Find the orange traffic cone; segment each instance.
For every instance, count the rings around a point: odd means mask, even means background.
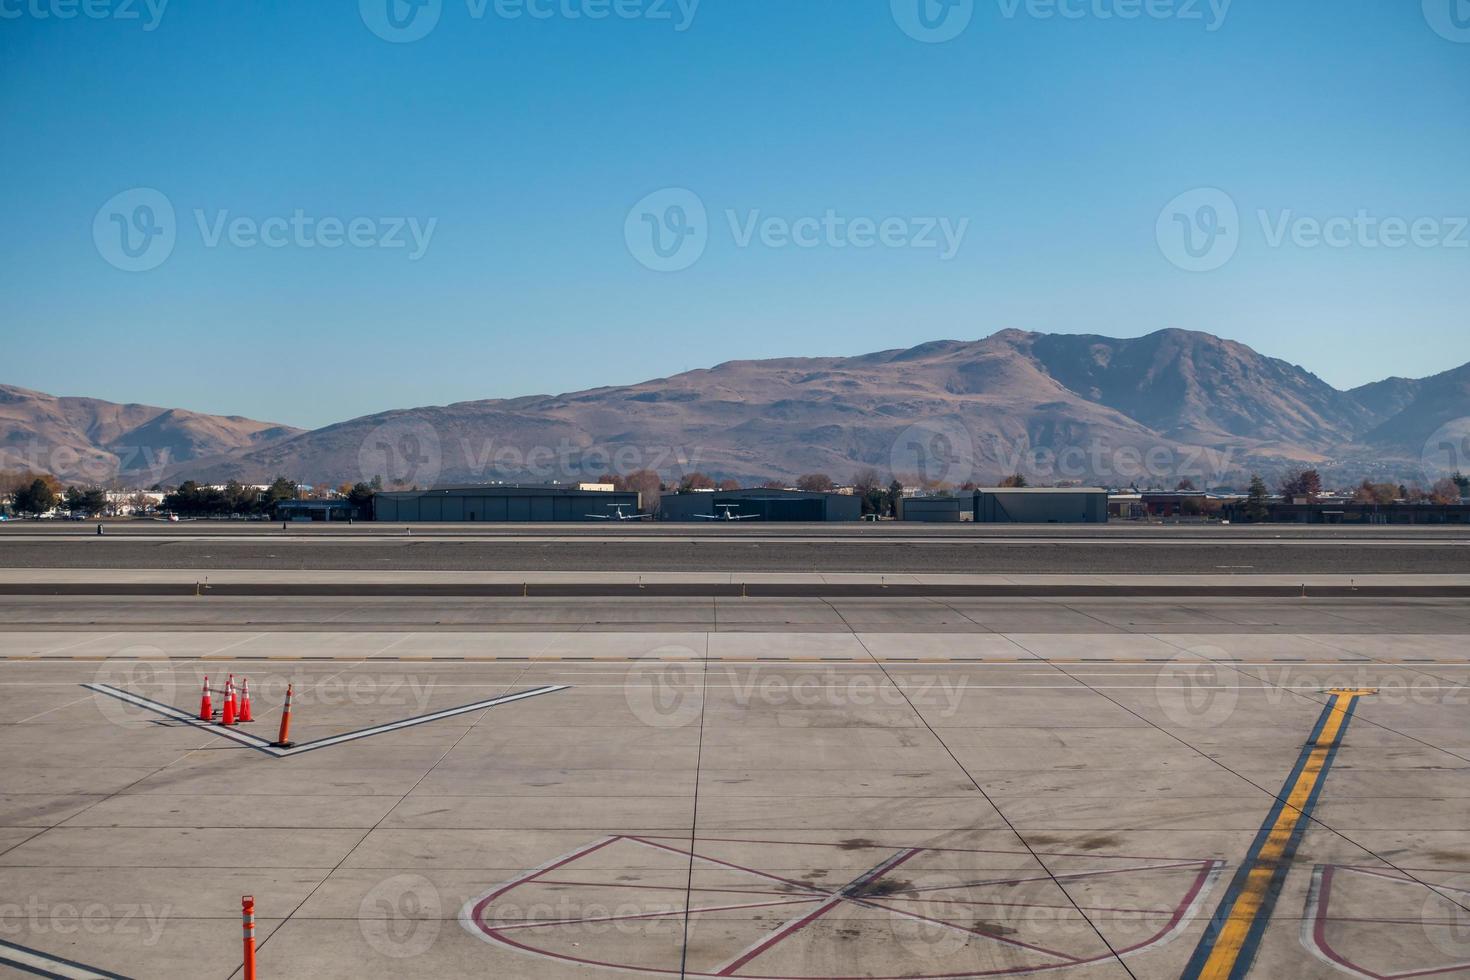
[[[199,720],[207,723],[212,722],[213,714],[212,703],[209,685],[208,676],[204,677],[199,714]]]
[[[228,675],[227,687],[233,706],[234,714],[238,720],[241,709],[239,698],[239,688],[233,683],[233,673]]]
[[[222,711],[221,725],[228,726],[236,724],[236,718],[233,687],[232,680],[227,682]]]
[[[288,740],[293,690],[292,685],[288,684],[284,709],[281,719],[277,742],[273,743],[276,748],[289,748],[293,744]]]
[[[237,719],[237,722],[248,723],[253,721],[248,688],[248,678],[243,678],[240,699],[240,708]]]

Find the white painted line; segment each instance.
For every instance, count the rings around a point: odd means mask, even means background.
[[[568,689],[570,685],[549,685],[517,693],[479,701],[465,705],[357,731],[350,732],[284,748],[277,747],[265,738],[234,728],[203,722],[189,712],[104,684],[82,684],[84,688],[113,697],[258,750],[278,758],[282,758],[359,739],[419,725],[515,701]]]
[[[290,755],[418,725],[502,704],[568,689],[569,685],[552,685],[503,696],[371,728],[330,737],[283,750],[272,749],[281,755]]]
[[[0,963],[18,967],[42,976],[67,978],[67,980],[127,980],[118,974],[99,971],[74,962],[49,956],[33,950],[0,940]]]

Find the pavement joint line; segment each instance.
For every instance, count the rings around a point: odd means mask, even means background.
[[[859,636],[858,642],[873,660],[888,681],[900,694],[916,717],[1008,829],[1073,908],[1092,929],[1120,967],[1133,980],[1138,978],[1114,946],[1061,883],[1056,874],[1041,857],[1032,845],[970,771],[958,758],[945,740],[913,702],[902,686],[896,682]]]
[[[414,792],[464,740],[482,719],[489,713],[487,709],[479,715],[439,757],[402,795],[394,806],[385,811],[351,848],[346,851],[341,858],[260,943],[261,949],[276,936],[338,870],[342,868],[355,852],[383,823],[389,816],[411,796]],[[521,680],[530,668],[526,667],[516,674],[503,690],[507,691]],[[243,972],[243,965],[230,974],[231,980]]]
[[[1323,789],[1359,699],[1377,692],[1369,689],[1335,689],[1326,704],[1285,783],[1182,974],[1180,980],[1242,980],[1249,971],[1287,875]]]

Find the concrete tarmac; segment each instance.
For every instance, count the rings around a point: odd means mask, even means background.
[[[1183,597],[1136,595],[1153,564],[1113,579],[1107,595],[842,596],[842,590],[892,572],[831,573],[826,595],[743,599],[737,596],[25,595],[0,595],[0,976],[239,978],[239,896],[255,896],[261,977],[788,980],[975,978],[1037,974],[1067,978],[1454,976],[1470,972],[1470,736],[1470,616],[1464,598],[1412,594],[1465,581],[1436,573],[1364,578],[1384,594],[1229,595],[1234,580],[1290,586],[1299,576],[1210,571]],[[251,532],[202,569],[218,581],[389,586],[497,579],[498,572],[230,568],[261,543]],[[0,585],[116,583],[172,588],[195,572],[56,566],[0,573]],[[228,677],[250,683],[253,721],[231,728],[197,720],[202,687],[219,710]],[[1006,583],[1030,589],[1108,585],[1062,570]],[[1300,575],[1322,590],[1358,581],[1331,564]],[[1460,549],[1453,536],[1431,535],[1416,570]],[[275,748],[288,684],[293,694],[288,753]],[[659,576],[728,579],[733,570],[708,566]],[[626,574],[557,570],[542,576],[583,581]],[[47,554],[86,554],[90,545],[68,539]],[[321,544],[335,562],[362,544]],[[926,568],[909,584],[952,583]],[[1377,554],[1383,543],[1333,546]],[[0,556],[24,543],[0,535]]]
[[[1341,604],[1012,602],[955,609],[923,602],[753,605],[750,623],[711,622],[713,604],[607,603],[507,603],[512,621],[451,630],[370,619],[333,604],[268,601],[116,603],[96,614],[132,620],[84,627],[72,599],[4,603],[12,622],[0,634],[0,896],[0,962],[83,964],[93,975],[238,977],[238,896],[256,897],[261,976],[593,978],[987,977],[1039,971],[1064,977],[1180,978],[1200,955],[1220,957],[1211,918],[1259,936],[1245,949],[1251,977],[1452,974],[1462,961],[1470,854],[1467,617],[1454,602]],[[217,726],[188,722],[207,674],[218,707],[226,673],[250,680],[258,741],[275,739],[285,685],[293,685],[292,740],[348,739],[280,758]],[[1240,902],[1236,879],[1260,861],[1257,840],[1297,822],[1282,882],[1259,906]],[[1294,770],[1329,722],[1340,730],[1300,807],[1282,808]],[[413,724],[459,706],[538,690],[525,699]],[[386,608],[394,618],[442,604],[418,599]],[[230,624],[276,606],[286,622]]]

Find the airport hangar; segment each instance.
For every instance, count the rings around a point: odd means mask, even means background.
[[[635,516],[642,505],[638,492],[593,490],[556,486],[469,485],[433,488],[429,490],[380,492],[374,496],[374,520],[381,522],[496,522],[501,523],[584,522],[598,520],[597,514]],[[1101,523],[1107,520],[1107,491],[1093,488],[986,488],[969,495],[945,498],[909,498],[900,504],[901,520],[957,522],[963,509],[971,509],[977,523]],[[659,520],[690,522],[723,516],[748,517],[767,522],[850,522],[862,519],[860,496],[827,492],[759,488],[727,491],[702,491],[661,494]]]
[[[704,518],[723,518],[726,512],[735,517],[753,517],[770,522],[831,522],[856,521],[861,518],[861,499],[854,495],[829,492],[757,488],[726,491],[698,491],[682,493],[666,493],[661,496],[660,519],[674,521],[692,521]]]
[[[380,492],[374,496],[374,517],[378,522],[561,522],[598,520],[598,515],[615,517],[620,507],[624,516],[637,514],[641,496],[636,492],[585,490],[574,487],[546,486],[475,485],[442,487],[422,491]]]
[[[975,523],[1105,523],[1108,519],[1108,492],[1101,488],[1066,487],[1062,488],[983,488],[975,490],[973,495],[905,498],[899,505],[899,520],[932,523],[955,523],[961,521],[963,511],[970,510]]]

